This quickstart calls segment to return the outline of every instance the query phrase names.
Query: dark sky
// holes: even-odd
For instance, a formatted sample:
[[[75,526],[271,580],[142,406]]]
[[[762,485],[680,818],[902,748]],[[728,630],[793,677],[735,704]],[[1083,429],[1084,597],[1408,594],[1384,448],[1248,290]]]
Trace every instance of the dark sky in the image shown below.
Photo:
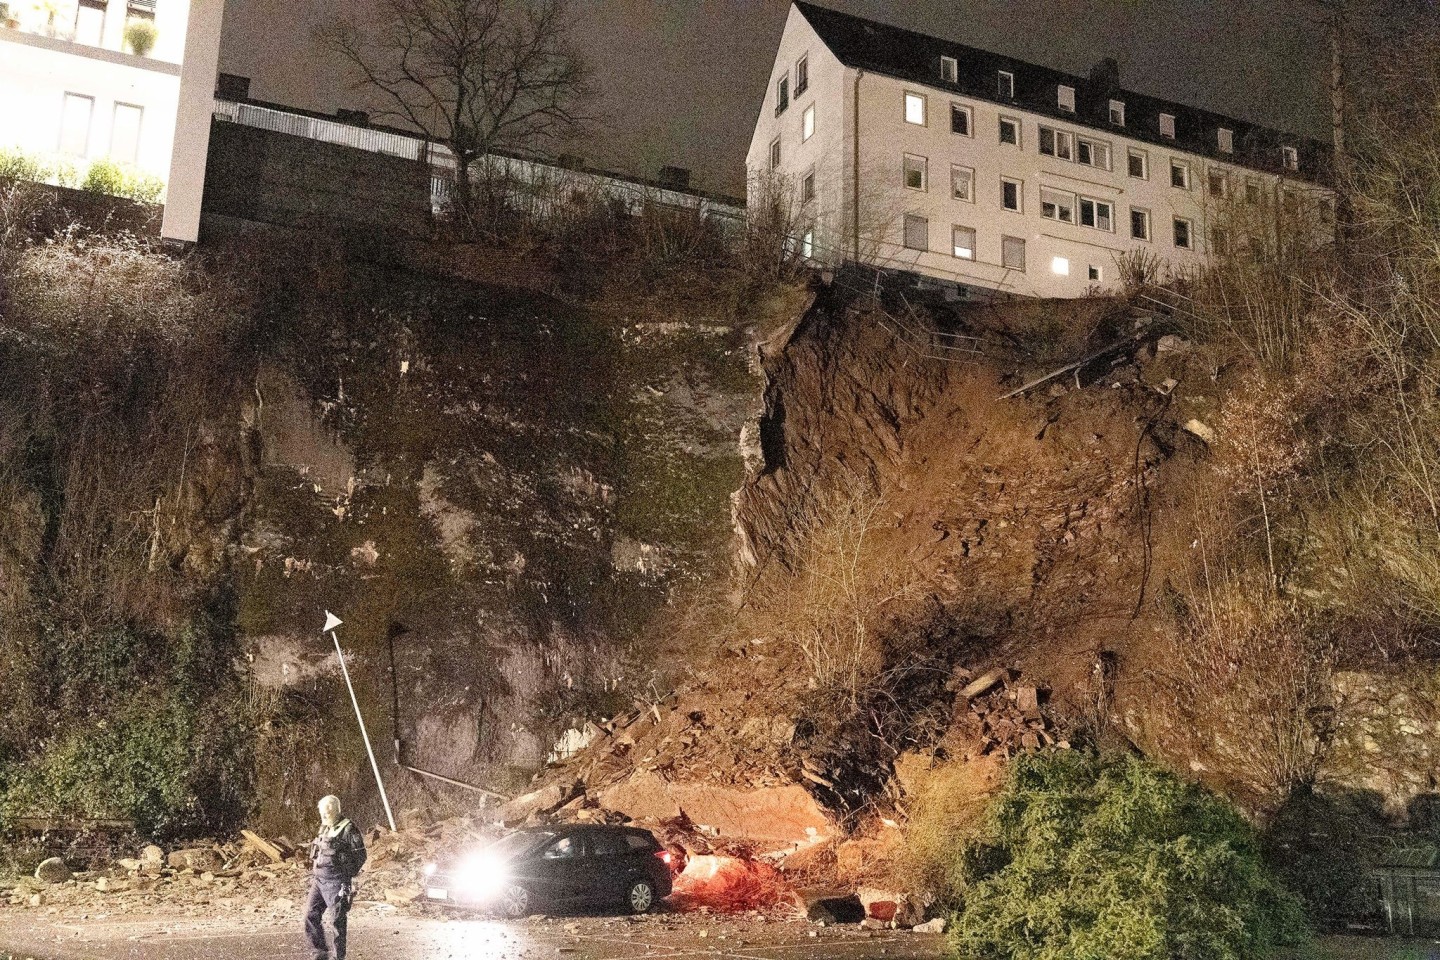
[[[1297,132],[1328,137],[1322,80],[1326,57],[1314,4],[1303,0],[1027,0],[827,0],[839,9],[1084,75],[1103,56],[1119,61],[1123,86]],[[697,186],[743,194],[745,153],[790,2],[779,0],[576,0],[577,35],[592,65],[607,122],[581,151],[593,163],[650,175],[663,163],[692,168]],[[341,70],[310,43],[309,22],[324,18],[327,2],[358,3],[364,0],[227,0],[220,69],[252,77],[251,96],[328,112],[340,106],[366,108],[366,95],[350,89]]]

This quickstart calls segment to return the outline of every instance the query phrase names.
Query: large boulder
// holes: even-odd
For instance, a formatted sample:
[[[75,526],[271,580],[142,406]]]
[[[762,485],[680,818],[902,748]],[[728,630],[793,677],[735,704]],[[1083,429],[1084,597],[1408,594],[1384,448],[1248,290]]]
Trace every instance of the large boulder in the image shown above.
[[[167,862],[170,867],[177,870],[189,869],[199,872],[220,870],[224,868],[224,859],[217,849],[206,847],[177,850],[169,854]]]
[[[35,872],[35,878],[40,881],[49,884],[63,883],[71,879],[72,873],[64,861],[58,857],[52,857],[41,862]]]
[[[504,805],[496,812],[495,819],[507,826],[515,826],[525,822],[534,816],[549,813],[559,808],[575,796],[580,791],[580,784],[575,780],[559,782],[515,798]]]
[[[166,858],[164,850],[157,845],[149,844],[142,849],[139,859],[142,869],[157,870],[164,866]]]
[[[914,897],[888,890],[864,886],[857,888],[856,894],[864,911],[866,919],[894,925],[898,927],[911,927],[923,921],[924,906]]]
[[[604,791],[600,797],[601,806],[636,819],[662,821],[685,815],[691,822],[712,828],[724,837],[751,840],[777,850],[816,843],[835,835],[835,823],[805,789],[798,785],[759,788],[688,783],[671,783],[651,773],[640,773]]]

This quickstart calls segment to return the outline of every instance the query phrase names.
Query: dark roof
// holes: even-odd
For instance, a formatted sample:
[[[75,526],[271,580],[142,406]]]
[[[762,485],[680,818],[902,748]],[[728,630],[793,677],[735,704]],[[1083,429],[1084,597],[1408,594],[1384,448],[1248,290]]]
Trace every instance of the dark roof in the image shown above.
[[[848,66],[999,104],[1120,135],[1271,172],[1317,180],[1327,176],[1332,150],[1320,141],[1120,88],[1116,71],[1095,70],[1088,79],[961,44],[846,14],[802,0],[794,4],[837,58]],[[1075,113],[1061,111],[1057,105],[1057,85],[1075,88]],[[1281,145],[1296,146],[1300,160],[1299,172],[1282,170]],[[1007,71],[1014,75],[1014,99],[1003,99],[998,95],[997,72]],[[1109,124],[1109,100],[1125,102],[1125,127]],[[954,83],[941,79],[941,56],[956,59],[959,73]],[[1159,114],[1175,116],[1175,138],[1160,136]],[[1234,153],[1218,150],[1217,129],[1232,130]]]

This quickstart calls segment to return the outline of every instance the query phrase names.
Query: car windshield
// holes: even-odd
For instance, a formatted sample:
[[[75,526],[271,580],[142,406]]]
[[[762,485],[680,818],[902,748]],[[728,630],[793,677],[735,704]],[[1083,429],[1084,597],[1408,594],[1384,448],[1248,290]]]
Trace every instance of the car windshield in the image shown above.
[[[505,859],[512,859],[524,855],[538,846],[551,840],[557,835],[553,832],[539,831],[522,831],[506,835],[487,848],[486,853]]]

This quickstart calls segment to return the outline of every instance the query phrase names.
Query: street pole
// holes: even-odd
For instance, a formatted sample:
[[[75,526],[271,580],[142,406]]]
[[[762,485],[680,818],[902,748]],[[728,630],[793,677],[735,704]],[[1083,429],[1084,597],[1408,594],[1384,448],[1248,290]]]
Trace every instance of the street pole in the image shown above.
[[[322,633],[328,632],[335,646],[342,671],[356,714],[359,726],[374,774],[390,828],[394,832],[397,828],[365,724],[335,628],[344,622],[327,610],[325,612],[326,618]]]

